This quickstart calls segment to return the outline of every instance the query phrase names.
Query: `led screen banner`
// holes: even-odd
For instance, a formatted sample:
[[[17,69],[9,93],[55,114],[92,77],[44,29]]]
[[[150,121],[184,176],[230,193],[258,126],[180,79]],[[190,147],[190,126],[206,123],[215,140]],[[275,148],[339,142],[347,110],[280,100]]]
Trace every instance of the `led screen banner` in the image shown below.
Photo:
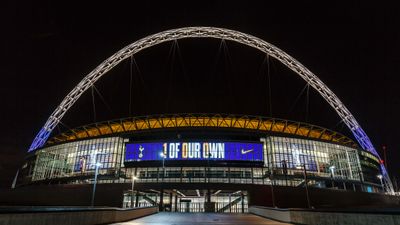
[[[198,142],[156,142],[134,143],[126,143],[126,151],[125,162],[163,160],[163,156],[167,160],[225,160],[232,161],[230,160],[249,161],[263,161],[263,143],[239,142]]]

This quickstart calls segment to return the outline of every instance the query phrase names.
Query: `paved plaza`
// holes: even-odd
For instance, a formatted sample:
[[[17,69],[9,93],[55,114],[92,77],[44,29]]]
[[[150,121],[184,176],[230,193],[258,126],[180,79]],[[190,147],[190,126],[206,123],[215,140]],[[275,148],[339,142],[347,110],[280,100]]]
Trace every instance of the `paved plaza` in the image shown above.
[[[251,214],[243,214],[221,213],[172,213],[162,212],[149,216],[122,223],[116,223],[112,225],[191,225],[210,224],[223,225],[228,224],[265,225],[288,225],[288,223],[283,223],[275,221],[261,217]]]

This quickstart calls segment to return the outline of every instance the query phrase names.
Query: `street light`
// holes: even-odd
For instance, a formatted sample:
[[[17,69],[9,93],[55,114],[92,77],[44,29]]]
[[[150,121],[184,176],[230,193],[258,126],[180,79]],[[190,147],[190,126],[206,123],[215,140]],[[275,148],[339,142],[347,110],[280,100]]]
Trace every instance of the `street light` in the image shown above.
[[[305,186],[307,201],[308,208],[314,208],[311,205],[311,203],[309,193],[308,186],[307,173],[306,164],[303,164],[303,170],[305,171],[303,171]]]
[[[163,206],[163,197],[164,199],[163,195],[164,191],[162,186],[164,185],[161,183],[160,201],[159,207],[159,211],[164,211]],[[162,159],[163,173],[163,183],[165,179],[165,162],[164,162],[167,155],[162,152],[161,151],[160,156],[161,156],[163,160]]]
[[[133,170],[132,172],[132,176],[130,177],[132,177],[131,181],[132,179],[131,194],[131,208],[133,208],[133,201],[134,195],[133,197],[134,189],[134,181],[139,178],[137,178],[137,177],[133,175]]]
[[[210,168],[210,157],[213,155],[209,152],[208,151],[207,158],[207,169],[205,173],[205,183],[209,182]]]
[[[160,155],[161,156],[163,160],[162,160],[163,174],[163,181],[165,177],[165,161],[164,163],[166,156],[167,155],[163,153],[165,152],[161,152]]]
[[[287,164],[286,160],[283,160],[281,161],[282,165],[282,169],[285,179],[286,186],[288,186],[287,174],[288,172],[287,168]]]
[[[273,171],[272,169],[269,173],[269,177],[271,188],[271,193],[272,205],[274,208],[278,208],[277,207],[275,203],[274,188],[273,179],[274,179],[273,175]]]
[[[357,170],[359,175],[361,186],[361,191],[365,190],[364,189],[364,186],[362,172],[360,168],[358,166]]]
[[[96,163],[95,166],[95,178],[93,186],[92,194],[91,203],[91,207],[94,207],[95,192],[96,190],[97,179],[99,167],[103,165],[100,163]]]
[[[384,191],[384,186],[382,180],[383,176],[380,174],[378,174],[377,177],[380,181],[382,189],[383,193]]]
[[[334,170],[335,170],[335,166],[333,165],[329,167],[329,169],[331,172],[331,176],[332,188],[334,188],[334,184],[333,180],[335,175]]]

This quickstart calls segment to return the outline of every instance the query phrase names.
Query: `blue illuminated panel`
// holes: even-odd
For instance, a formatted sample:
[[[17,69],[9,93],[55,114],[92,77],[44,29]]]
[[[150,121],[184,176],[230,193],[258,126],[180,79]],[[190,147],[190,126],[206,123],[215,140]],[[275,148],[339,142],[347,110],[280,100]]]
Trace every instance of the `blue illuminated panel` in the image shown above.
[[[225,160],[254,161],[263,161],[263,144],[261,143],[226,142],[154,142],[150,143],[130,143],[126,144],[126,150],[125,161],[140,161],[163,160],[162,153],[165,155],[165,160]]]

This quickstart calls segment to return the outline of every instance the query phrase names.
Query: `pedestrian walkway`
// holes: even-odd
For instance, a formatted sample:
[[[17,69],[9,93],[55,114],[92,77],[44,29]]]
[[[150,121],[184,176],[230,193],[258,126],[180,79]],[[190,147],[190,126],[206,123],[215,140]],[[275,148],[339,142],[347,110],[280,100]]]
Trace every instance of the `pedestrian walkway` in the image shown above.
[[[112,225],[192,225],[209,224],[226,225],[230,224],[263,225],[290,225],[287,223],[283,223],[261,217],[251,214],[246,213],[242,214],[224,213],[174,213],[162,212],[153,215],[129,221],[121,223],[116,223]]]

